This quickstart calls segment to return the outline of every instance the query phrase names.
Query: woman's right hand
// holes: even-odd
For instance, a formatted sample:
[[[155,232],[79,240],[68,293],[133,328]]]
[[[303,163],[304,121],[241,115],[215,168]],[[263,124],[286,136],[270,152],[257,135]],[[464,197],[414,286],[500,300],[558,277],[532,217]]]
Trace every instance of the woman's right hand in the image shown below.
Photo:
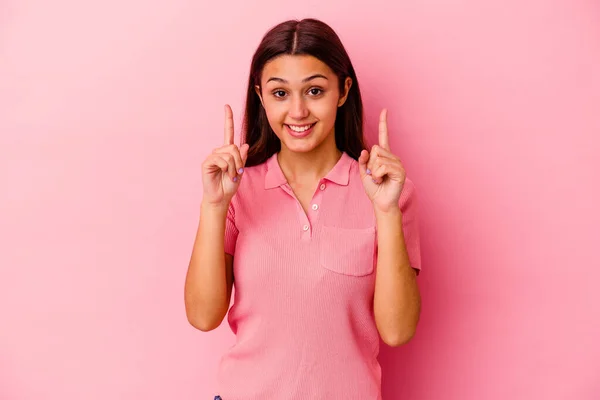
[[[225,113],[224,146],[215,149],[205,160],[202,165],[203,195],[203,201],[212,205],[217,205],[227,207],[231,199],[238,189],[247,157],[249,145],[245,144],[238,148],[234,143],[234,133],[233,114],[229,105],[225,105]]]

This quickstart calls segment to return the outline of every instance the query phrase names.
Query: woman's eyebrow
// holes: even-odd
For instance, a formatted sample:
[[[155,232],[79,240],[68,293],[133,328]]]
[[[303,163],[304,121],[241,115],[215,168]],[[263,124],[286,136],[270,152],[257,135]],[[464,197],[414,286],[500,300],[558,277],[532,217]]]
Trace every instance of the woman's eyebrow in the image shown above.
[[[325,76],[321,74],[316,74],[302,80],[302,83],[305,83],[314,79],[318,78],[322,78],[327,80],[329,79]],[[268,79],[266,83],[270,82],[271,81],[275,81],[280,82],[285,84],[290,83],[286,80],[278,77],[272,77]]]

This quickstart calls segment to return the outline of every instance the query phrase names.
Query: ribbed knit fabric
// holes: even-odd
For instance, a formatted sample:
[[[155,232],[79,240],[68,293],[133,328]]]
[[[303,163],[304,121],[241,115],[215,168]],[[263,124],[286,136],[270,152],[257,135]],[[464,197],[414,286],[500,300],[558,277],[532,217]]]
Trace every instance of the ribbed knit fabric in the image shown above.
[[[377,253],[377,232],[373,207],[364,190],[357,161],[344,153],[333,169],[320,181],[307,216],[286,181],[275,155],[263,164],[246,169],[238,191],[232,200],[226,224],[225,252],[234,255],[234,303],[228,313],[228,321],[237,341],[222,358],[219,368],[217,393],[225,400],[381,400],[381,371],[377,358],[379,350],[379,335],[374,321],[373,302]],[[420,270],[421,266],[417,212],[414,184],[407,177],[400,200],[400,206],[403,213],[403,231],[412,268]]]

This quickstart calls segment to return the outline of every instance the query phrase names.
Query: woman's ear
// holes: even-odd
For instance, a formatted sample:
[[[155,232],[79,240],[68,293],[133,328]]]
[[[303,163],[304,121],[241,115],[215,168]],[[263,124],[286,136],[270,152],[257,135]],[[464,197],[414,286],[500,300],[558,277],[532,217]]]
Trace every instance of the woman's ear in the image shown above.
[[[352,85],[352,80],[350,77],[346,77],[344,84],[344,92],[340,98],[338,102],[338,107],[340,107],[346,102],[349,92],[350,88]]]
[[[264,108],[264,104],[261,94],[261,90],[259,85],[255,85],[255,91],[259,98],[261,102]]]

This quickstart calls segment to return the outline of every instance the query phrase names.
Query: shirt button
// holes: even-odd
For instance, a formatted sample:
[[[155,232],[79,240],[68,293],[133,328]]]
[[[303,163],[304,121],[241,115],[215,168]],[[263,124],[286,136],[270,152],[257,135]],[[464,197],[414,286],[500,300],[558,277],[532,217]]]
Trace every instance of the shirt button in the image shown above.
[[[310,228],[309,227],[308,225],[304,225],[303,228],[304,231],[306,231]]]
[[[326,186],[324,185],[326,184],[321,184],[320,186],[320,190],[324,190]]]
[[[313,204],[312,207],[312,209],[316,211],[319,207],[318,204]]]

